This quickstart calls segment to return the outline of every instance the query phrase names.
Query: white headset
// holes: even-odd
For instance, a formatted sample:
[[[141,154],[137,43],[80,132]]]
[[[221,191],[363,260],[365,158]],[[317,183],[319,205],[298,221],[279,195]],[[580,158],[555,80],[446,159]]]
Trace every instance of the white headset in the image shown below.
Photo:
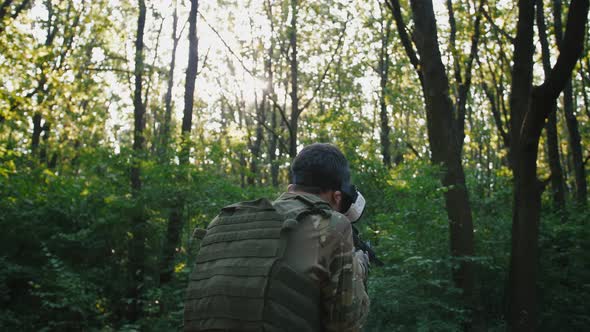
[[[366,202],[364,198],[360,192],[355,188],[355,195],[354,200],[350,207],[344,214],[351,222],[355,222],[360,219],[363,213],[365,208]]]

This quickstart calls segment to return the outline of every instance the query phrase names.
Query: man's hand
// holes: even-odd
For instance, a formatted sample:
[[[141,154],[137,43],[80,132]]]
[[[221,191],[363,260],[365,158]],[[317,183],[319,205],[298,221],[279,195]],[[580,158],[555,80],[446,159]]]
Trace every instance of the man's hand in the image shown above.
[[[369,259],[369,261],[373,263],[377,266],[384,266],[383,262],[378,259],[375,252],[374,252],[369,244],[363,241],[360,237],[360,235],[358,229],[354,226],[356,225],[352,224],[353,236],[353,240],[354,246],[356,250],[360,250],[364,252],[368,255]]]
[[[359,262],[362,269],[362,273],[365,278],[366,279],[370,265],[369,257],[367,253],[366,252],[361,250],[357,250],[355,253],[356,258]]]

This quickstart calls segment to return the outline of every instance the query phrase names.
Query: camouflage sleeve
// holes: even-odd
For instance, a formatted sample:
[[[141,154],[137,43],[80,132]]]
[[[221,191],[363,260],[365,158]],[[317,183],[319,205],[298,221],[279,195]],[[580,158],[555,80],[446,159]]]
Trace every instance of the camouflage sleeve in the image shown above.
[[[365,271],[354,252],[352,237],[352,231],[350,223],[346,220],[345,222],[339,222],[335,225],[333,237],[329,236],[335,243],[329,247],[333,248],[329,260],[330,279],[321,289],[323,311],[322,316],[325,331],[361,331],[363,325],[368,314],[369,304],[369,299],[364,286],[366,275]]]

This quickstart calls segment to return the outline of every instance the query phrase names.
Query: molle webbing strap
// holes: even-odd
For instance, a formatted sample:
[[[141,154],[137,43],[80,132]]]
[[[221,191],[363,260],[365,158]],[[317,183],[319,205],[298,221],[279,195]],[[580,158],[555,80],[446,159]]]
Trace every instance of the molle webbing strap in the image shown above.
[[[263,277],[267,275],[270,267],[262,266],[216,266],[204,271],[199,270],[192,274],[190,280],[196,281],[210,278],[216,275],[221,276],[238,276],[259,277]]]
[[[313,326],[305,320],[299,317],[294,315],[292,311],[285,307],[284,304],[290,300],[284,298],[281,302],[269,301],[269,305],[265,306],[265,311],[264,315],[270,324],[281,327],[282,331],[309,331],[311,332],[318,331],[317,327]]]
[[[320,304],[320,289],[308,278],[302,274],[298,273],[285,264],[280,262],[274,270],[267,296],[270,301],[275,304],[279,304],[286,310],[290,312],[291,317],[296,318],[295,321],[305,325],[305,328],[299,328],[294,330],[315,331],[320,324],[319,312]],[[277,317],[264,315],[273,323]],[[287,326],[282,324],[278,326]]]
[[[276,238],[277,228],[273,227],[271,228],[262,228],[250,230],[237,231],[233,232],[213,233],[202,241],[202,246],[206,246],[210,244],[222,242],[226,242],[246,240],[253,239],[272,239]]]
[[[264,326],[259,322],[250,322],[228,318],[217,318],[189,319],[184,319],[184,331],[229,331],[254,332],[283,331],[279,329],[273,330]],[[220,330],[218,326],[224,326],[224,330]]]
[[[209,297],[196,300],[190,301],[185,304],[185,312],[189,311],[191,315],[188,319],[193,320],[211,318],[222,318],[234,320],[240,320],[246,322],[262,322],[262,310],[264,306],[264,299],[260,298],[242,298],[236,297],[232,298],[226,295],[222,296]],[[217,327],[224,329],[225,327]]]
[[[235,297],[254,298],[262,298],[264,295],[264,290],[266,286],[266,276],[248,276],[248,278],[244,278],[244,276],[234,275],[216,275],[210,278],[201,280],[200,282],[191,284],[187,290],[188,294],[191,299],[198,299],[222,295],[228,293]],[[243,280],[237,284],[235,283],[240,280]]]
[[[217,225],[208,229],[207,234],[209,236],[219,233],[226,233],[239,232],[245,229],[244,224],[220,224],[222,225]],[[283,225],[279,222],[275,221],[271,223],[267,221],[256,221],[248,223],[248,228],[256,229],[259,228],[273,228],[280,229]]]

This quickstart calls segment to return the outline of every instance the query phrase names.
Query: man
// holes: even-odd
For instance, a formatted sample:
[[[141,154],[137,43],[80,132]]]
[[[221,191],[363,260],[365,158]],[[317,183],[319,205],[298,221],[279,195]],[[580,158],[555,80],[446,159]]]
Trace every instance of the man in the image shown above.
[[[189,284],[185,306],[185,331],[360,331],[368,313],[369,301],[365,287],[368,259],[363,251],[354,252],[351,223],[360,217],[365,202],[350,181],[350,171],[346,158],[334,145],[316,143],[305,147],[294,159],[291,168],[292,182],[285,193],[272,203],[265,200],[239,203],[226,207],[211,223],[203,240]]]

